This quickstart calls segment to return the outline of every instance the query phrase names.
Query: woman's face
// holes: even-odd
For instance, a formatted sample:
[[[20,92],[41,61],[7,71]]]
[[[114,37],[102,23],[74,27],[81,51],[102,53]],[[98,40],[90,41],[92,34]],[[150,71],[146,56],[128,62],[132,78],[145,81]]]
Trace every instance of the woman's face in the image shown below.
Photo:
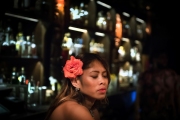
[[[105,98],[108,86],[108,81],[107,72],[101,63],[97,60],[94,61],[90,64],[88,69],[86,69],[83,71],[83,75],[80,78],[81,80],[79,84],[80,86],[80,91],[84,94],[91,98],[100,100]]]

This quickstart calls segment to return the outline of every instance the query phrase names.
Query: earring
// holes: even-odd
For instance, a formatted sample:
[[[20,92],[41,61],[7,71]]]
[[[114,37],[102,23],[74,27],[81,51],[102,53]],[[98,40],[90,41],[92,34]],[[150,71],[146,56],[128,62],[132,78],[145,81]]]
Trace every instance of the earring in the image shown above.
[[[76,92],[80,91],[80,88],[77,88],[76,86],[75,90]]]

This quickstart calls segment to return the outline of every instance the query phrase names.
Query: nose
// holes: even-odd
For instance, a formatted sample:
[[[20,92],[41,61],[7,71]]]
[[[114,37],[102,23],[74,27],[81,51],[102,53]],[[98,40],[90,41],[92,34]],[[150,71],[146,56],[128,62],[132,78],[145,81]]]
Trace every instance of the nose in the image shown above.
[[[108,81],[108,79],[103,77],[100,77],[99,84],[101,84],[105,85]]]

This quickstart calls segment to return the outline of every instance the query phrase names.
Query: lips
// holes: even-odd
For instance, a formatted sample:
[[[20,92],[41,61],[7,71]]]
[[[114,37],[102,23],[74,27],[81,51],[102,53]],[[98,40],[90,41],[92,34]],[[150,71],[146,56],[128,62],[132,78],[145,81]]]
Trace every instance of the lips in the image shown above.
[[[101,93],[106,93],[106,88],[102,88],[97,91]]]

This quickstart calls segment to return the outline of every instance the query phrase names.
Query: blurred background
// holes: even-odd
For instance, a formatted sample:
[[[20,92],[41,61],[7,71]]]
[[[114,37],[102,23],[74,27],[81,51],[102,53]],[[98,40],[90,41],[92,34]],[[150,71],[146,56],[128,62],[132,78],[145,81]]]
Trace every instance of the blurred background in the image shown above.
[[[102,119],[117,120],[120,118],[133,120],[134,113],[134,103],[136,99],[137,82],[140,74],[149,69],[156,66],[156,62],[161,58],[161,62],[163,62],[164,67],[173,69],[178,74],[180,74],[179,52],[178,15],[178,3],[172,0],[165,1],[151,0],[87,0],[7,0],[0,3],[0,91],[0,118],[16,120],[31,119],[43,119],[47,109],[51,101],[61,88],[63,82],[62,67],[70,55],[76,55],[85,52],[91,52],[99,54],[106,59],[110,66],[111,78],[111,83],[108,90],[108,94],[110,105],[101,109],[102,115]]]

